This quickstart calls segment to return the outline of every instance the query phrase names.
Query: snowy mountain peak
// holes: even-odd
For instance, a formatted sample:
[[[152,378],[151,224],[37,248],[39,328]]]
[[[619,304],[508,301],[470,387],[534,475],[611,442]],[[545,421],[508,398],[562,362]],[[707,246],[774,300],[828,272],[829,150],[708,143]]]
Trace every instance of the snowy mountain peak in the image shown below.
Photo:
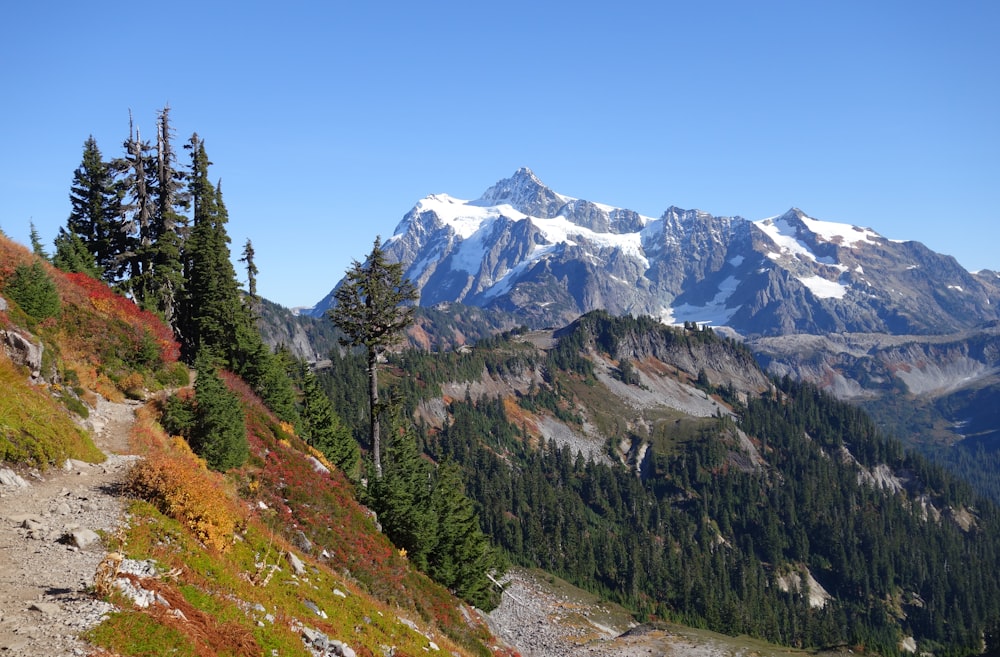
[[[864,228],[849,224],[819,220],[810,217],[798,208],[793,208],[782,215],[758,221],[754,223],[771,236],[779,235],[783,238],[798,240],[810,235],[816,242],[825,242],[843,247],[853,248],[862,243],[877,243],[885,239],[870,228]]]
[[[385,244],[388,259],[405,264],[406,274],[420,289],[421,305],[460,303],[511,312],[527,325],[546,326],[570,321],[582,313],[598,308],[617,314],[646,314],[674,321],[723,323],[744,334],[856,331],[921,333],[962,328],[998,318],[1000,277],[965,273],[957,263],[916,243],[889,241],[870,229],[812,218],[798,208],[754,223],[738,216],[721,216],[671,206],[656,220],[622,208],[562,195],[545,186],[529,168],[521,168],[472,202],[437,193],[419,200]],[[332,291],[312,312],[321,315],[333,301]]]
[[[526,215],[551,218],[557,215],[561,207],[572,199],[559,195],[544,185],[529,168],[523,167],[516,171],[512,177],[500,181],[492,186],[477,200],[470,204],[478,206],[487,206],[509,205]]]

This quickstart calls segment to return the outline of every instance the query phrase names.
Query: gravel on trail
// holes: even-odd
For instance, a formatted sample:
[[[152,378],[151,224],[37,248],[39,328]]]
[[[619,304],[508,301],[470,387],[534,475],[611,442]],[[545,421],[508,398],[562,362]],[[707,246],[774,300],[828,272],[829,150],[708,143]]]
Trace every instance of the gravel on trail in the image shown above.
[[[105,462],[96,465],[69,459],[63,466],[41,471],[33,469],[13,470],[0,466],[0,656],[85,656],[95,649],[77,636],[100,623],[113,607],[90,594],[97,567],[107,553],[99,533],[113,534],[124,520],[123,502],[118,491],[126,472],[137,457],[128,454],[128,439],[138,402],[112,403],[100,399],[87,424],[98,447],[108,456]]]

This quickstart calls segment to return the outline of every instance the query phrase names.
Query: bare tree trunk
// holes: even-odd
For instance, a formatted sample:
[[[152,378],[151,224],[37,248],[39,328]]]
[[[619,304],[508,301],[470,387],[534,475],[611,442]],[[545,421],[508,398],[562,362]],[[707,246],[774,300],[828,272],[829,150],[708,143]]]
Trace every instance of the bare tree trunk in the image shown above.
[[[372,450],[376,479],[382,479],[382,470],[380,454],[380,428],[379,417],[380,413],[377,374],[377,354],[375,349],[369,347],[368,358],[369,391],[370,407],[370,442]]]

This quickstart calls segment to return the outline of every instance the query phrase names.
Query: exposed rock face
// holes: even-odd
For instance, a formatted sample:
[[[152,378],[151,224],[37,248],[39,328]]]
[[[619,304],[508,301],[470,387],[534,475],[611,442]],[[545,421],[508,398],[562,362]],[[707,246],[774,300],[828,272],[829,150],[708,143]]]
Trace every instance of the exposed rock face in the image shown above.
[[[18,365],[27,367],[33,380],[40,380],[41,374],[43,347],[41,343],[36,343],[31,334],[14,329],[0,330],[4,351],[10,360]]]
[[[961,437],[991,435],[1000,445],[1000,410],[984,416],[984,409],[1000,408],[1000,371],[990,333],[1000,320],[1000,272],[967,272],[954,258],[934,252],[918,242],[890,240],[867,228],[815,219],[795,208],[775,217],[754,221],[670,207],[657,219],[633,211],[562,195],[546,187],[529,169],[521,169],[471,202],[437,194],[421,200],[404,218],[384,247],[390,260],[401,262],[420,293],[420,304],[427,307],[458,303],[506,314],[513,322],[535,328],[566,325],[590,310],[604,310],[614,315],[648,315],[671,324],[691,322],[723,326],[746,339],[773,373],[811,381],[842,398],[867,401],[905,392],[942,405],[941,413],[962,428]],[[333,292],[311,312],[322,314],[333,302]]]
[[[465,201],[445,195],[427,196],[406,215],[384,247],[390,260],[405,263],[407,277],[419,287],[421,306],[458,303],[506,311],[532,327],[563,325],[591,310],[602,309],[614,314],[651,315],[673,324],[685,321],[725,325],[746,336],[796,333],[871,332],[923,335],[965,330],[1000,318],[1000,278],[993,272],[968,273],[953,258],[935,253],[918,243],[888,240],[870,229],[814,219],[795,208],[780,216],[757,221],[671,207],[655,220],[629,210],[564,196],[546,187],[527,168],[492,186],[477,200]],[[332,292],[311,311],[321,315],[334,301]]]

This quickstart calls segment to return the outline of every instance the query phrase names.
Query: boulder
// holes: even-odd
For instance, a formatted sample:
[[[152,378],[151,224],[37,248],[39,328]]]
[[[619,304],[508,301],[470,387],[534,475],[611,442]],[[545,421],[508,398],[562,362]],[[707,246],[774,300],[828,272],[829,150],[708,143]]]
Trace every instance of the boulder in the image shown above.
[[[0,331],[4,351],[14,363],[28,368],[32,378],[36,380],[41,378],[41,374],[43,347],[41,343],[35,344],[32,334],[12,329]]]
[[[11,470],[6,468],[0,468],[0,484],[22,488],[26,488],[29,484],[17,474]]]

